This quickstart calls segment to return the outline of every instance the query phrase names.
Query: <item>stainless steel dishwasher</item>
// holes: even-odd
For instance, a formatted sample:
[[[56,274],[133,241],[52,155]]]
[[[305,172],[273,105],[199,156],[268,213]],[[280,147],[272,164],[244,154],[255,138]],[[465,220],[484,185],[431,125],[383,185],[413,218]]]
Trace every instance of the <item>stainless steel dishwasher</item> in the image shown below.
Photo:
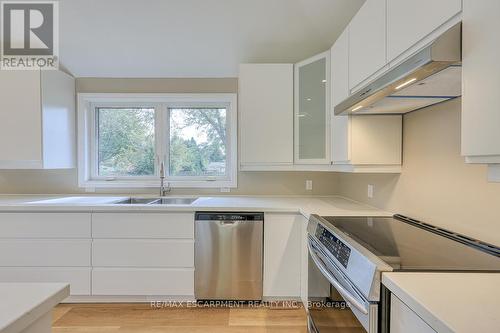
[[[262,300],[263,265],[263,213],[232,213],[210,212],[196,212],[195,217],[195,297],[199,300]]]

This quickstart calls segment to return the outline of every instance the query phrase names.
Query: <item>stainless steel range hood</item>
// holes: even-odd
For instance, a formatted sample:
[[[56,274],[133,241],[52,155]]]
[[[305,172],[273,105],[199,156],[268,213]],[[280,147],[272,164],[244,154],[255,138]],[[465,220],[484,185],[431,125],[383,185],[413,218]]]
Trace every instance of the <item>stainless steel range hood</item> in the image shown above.
[[[450,29],[409,59],[389,70],[379,78],[361,89],[334,107],[334,115],[357,114],[402,114],[422,108],[461,96],[461,24],[459,23]]]

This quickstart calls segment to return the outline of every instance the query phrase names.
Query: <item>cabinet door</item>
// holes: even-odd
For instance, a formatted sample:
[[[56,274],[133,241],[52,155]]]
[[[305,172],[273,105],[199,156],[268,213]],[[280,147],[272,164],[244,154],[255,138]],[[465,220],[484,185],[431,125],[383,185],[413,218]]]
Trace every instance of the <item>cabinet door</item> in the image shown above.
[[[277,214],[265,214],[264,241],[264,264],[263,295],[269,297],[298,298],[301,294],[301,254],[302,256],[301,224],[303,223],[301,215]]]
[[[239,96],[241,164],[250,166],[289,165],[293,164],[293,64],[241,64],[239,74]]]
[[[436,333],[433,329],[405,304],[395,296],[391,294],[391,298],[390,333]]]
[[[334,106],[339,104],[349,96],[349,74],[348,70],[349,58],[349,28],[347,28],[339,37],[332,47],[331,50],[331,73],[330,77],[331,83],[331,100],[332,112]]]
[[[41,80],[41,85],[43,140],[43,167],[48,169],[67,168],[74,168],[76,155],[75,106],[75,79],[71,76],[61,71],[50,71],[42,71]]]
[[[352,20],[349,26],[349,88],[352,90],[363,81],[367,79],[385,66],[387,62],[386,59],[386,0],[367,0]]]
[[[387,0],[387,53],[388,61],[391,61],[443,24],[462,10],[462,0],[442,0],[438,1],[432,0]]]
[[[473,0],[463,0],[463,47],[462,76],[463,83],[462,106],[462,155],[475,158],[467,161],[472,162],[481,162],[500,163],[500,105],[499,101],[500,83],[500,66],[498,65],[500,57],[500,46],[499,41],[500,21],[497,16],[500,11],[500,1],[494,0],[477,1]]]
[[[352,116],[346,115],[344,116],[334,115],[333,109],[331,112],[332,150],[331,154],[333,164],[342,164],[349,163],[351,159],[350,154],[351,153],[350,138],[351,134],[350,129],[350,117]]]
[[[329,81],[330,73],[330,52],[328,51],[295,65],[295,164],[329,164],[330,144],[329,140],[330,136],[329,130],[330,116],[329,112],[330,106],[329,98],[330,92],[330,85]]]
[[[302,216],[299,216],[300,224],[301,260],[300,258],[301,266],[301,273],[300,277],[301,282],[300,291],[301,300],[305,308],[307,308],[308,296],[308,274],[309,258],[307,242],[308,242],[307,237],[307,224],[308,222],[306,218]]]
[[[333,107],[341,102],[349,96],[349,73],[348,69],[349,59],[349,28],[347,28],[339,37],[331,49],[331,84],[332,90],[331,94],[332,98],[330,111],[331,115],[331,158],[334,163],[346,162],[350,160],[349,153],[349,147],[348,142],[349,116],[335,116]]]
[[[1,70],[0,73],[0,168],[7,169],[30,169],[43,168],[41,143],[42,135],[40,71],[36,70],[14,71]]]

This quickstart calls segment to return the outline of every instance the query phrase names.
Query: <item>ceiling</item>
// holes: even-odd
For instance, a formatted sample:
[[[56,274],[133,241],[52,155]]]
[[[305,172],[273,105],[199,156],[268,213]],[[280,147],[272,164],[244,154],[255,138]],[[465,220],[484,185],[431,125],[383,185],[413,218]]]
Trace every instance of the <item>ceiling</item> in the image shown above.
[[[365,0],[66,0],[60,0],[60,59],[62,64],[77,77],[236,77],[239,62],[297,62],[329,48]]]

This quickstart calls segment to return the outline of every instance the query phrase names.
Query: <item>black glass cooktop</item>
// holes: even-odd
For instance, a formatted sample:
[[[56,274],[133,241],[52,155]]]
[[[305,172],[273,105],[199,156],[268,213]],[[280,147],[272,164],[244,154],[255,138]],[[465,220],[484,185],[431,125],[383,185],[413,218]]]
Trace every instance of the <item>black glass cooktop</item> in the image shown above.
[[[441,271],[500,271],[500,249],[489,244],[483,243],[465,236],[456,234],[446,230],[396,214],[394,218],[368,217],[322,217],[341,231],[346,234],[390,265],[396,270]]]

